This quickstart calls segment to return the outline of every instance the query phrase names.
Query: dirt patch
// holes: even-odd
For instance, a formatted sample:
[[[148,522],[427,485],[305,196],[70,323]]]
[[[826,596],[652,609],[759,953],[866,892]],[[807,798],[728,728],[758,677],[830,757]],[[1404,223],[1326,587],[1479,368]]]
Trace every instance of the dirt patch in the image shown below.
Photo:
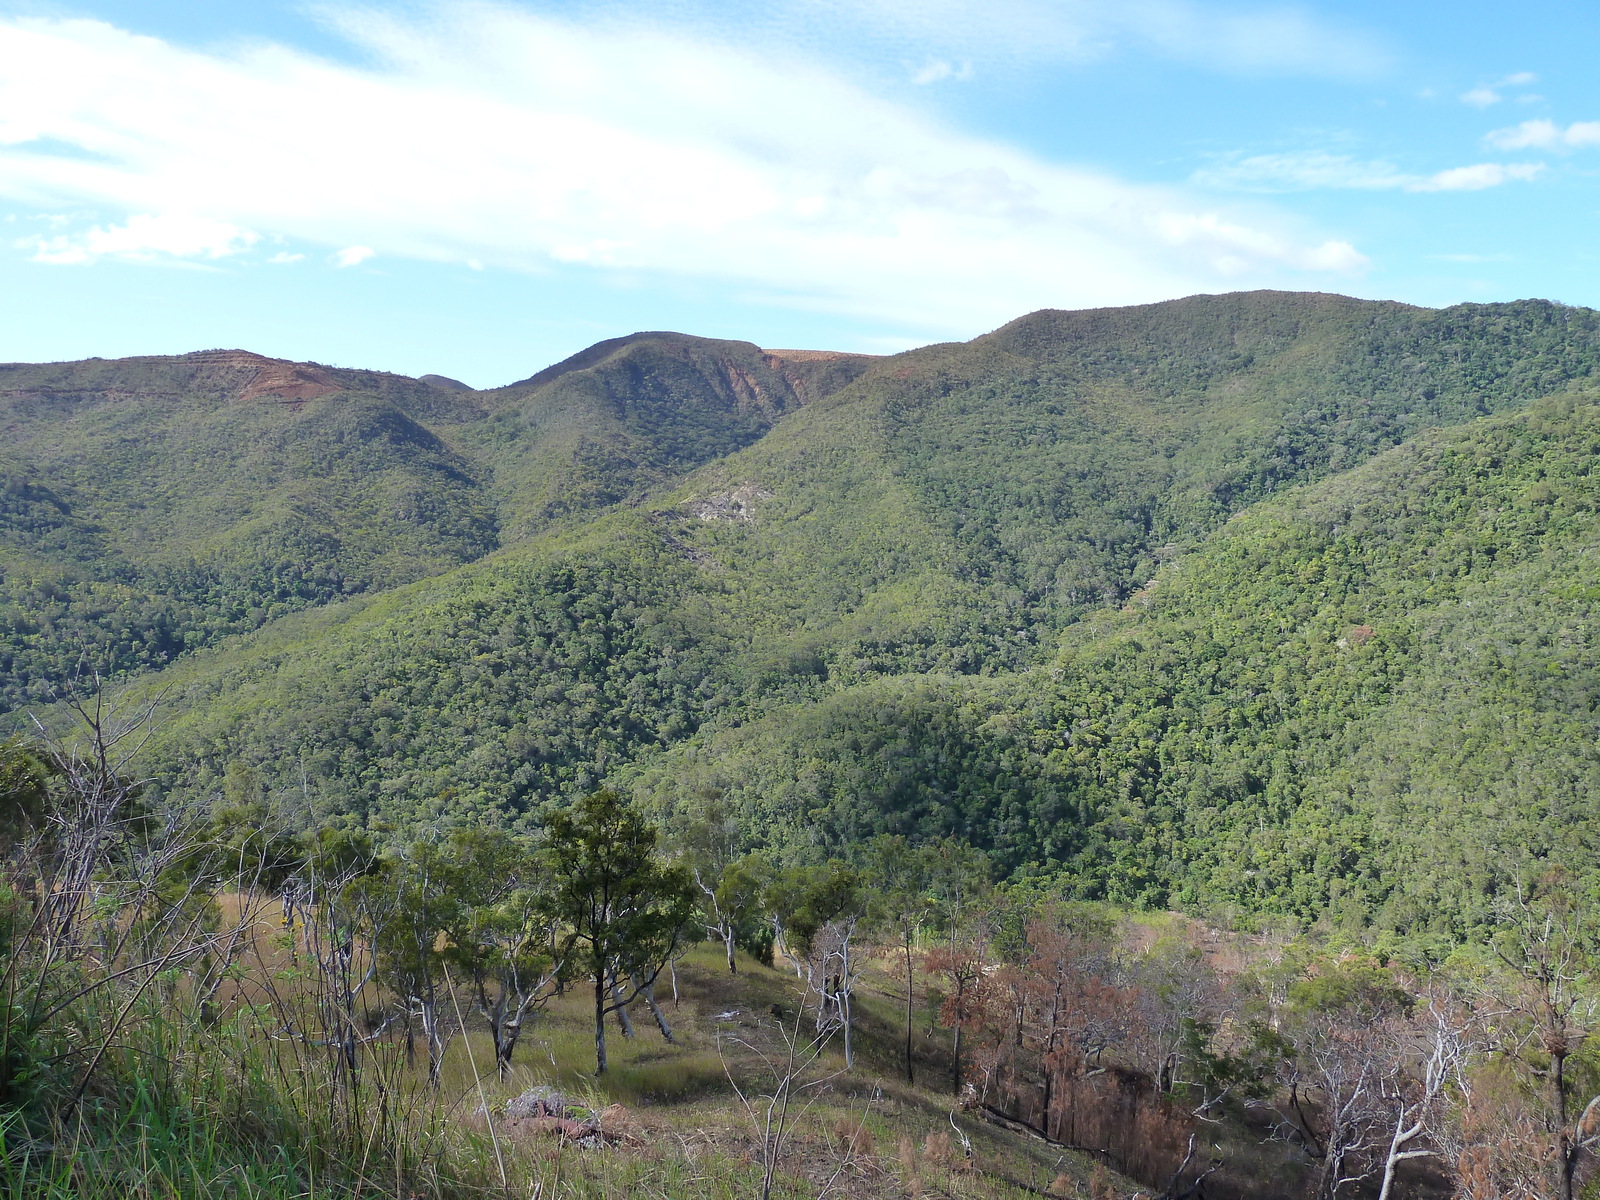
[[[297,409],[307,401],[347,390],[329,369],[313,364],[304,364],[272,359],[245,350],[200,351],[183,357],[187,361],[239,372],[252,372],[237,396],[237,401],[244,402],[265,398],[277,400]]]
[[[267,397],[275,398],[297,409],[306,401],[334,394],[345,390],[329,372],[319,367],[265,359],[238,397],[241,402]]]

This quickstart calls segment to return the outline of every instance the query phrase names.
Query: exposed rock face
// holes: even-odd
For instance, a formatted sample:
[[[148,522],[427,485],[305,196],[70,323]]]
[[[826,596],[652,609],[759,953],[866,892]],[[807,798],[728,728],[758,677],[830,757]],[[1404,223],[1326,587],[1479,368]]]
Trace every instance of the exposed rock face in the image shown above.
[[[785,380],[801,404],[809,404],[843,387],[866,370],[879,356],[830,351],[779,349],[766,349],[761,352],[766,366]]]
[[[240,401],[248,401],[263,397],[271,397],[295,404],[337,393],[346,389],[326,370],[314,365],[292,363],[274,360],[263,360],[259,368],[240,394]]]
[[[705,498],[688,501],[685,506],[690,513],[706,521],[736,521],[750,523],[755,521],[754,508],[756,501],[772,498],[773,493],[752,483],[746,483],[727,492],[715,493]]]

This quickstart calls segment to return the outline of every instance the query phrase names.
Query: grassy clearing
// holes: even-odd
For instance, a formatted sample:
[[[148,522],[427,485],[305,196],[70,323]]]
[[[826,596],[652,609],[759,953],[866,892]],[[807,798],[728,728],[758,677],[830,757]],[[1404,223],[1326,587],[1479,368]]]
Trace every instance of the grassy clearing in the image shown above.
[[[660,998],[677,1044],[668,1044],[641,1005],[630,1038],[612,1026],[612,1070],[596,1080],[588,998],[581,990],[562,996],[531,1024],[505,1080],[493,1071],[493,1053],[464,992],[458,996],[468,1032],[450,1044],[437,1095],[428,1090],[423,1059],[407,1066],[403,1033],[391,1032],[376,1043],[353,1104],[341,1104],[329,1081],[325,1057],[275,1032],[265,1008],[242,1000],[274,980],[259,976],[276,957],[264,951],[225,1017],[207,1025],[186,1014],[179,982],[149,1002],[114,1043],[97,1085],[70,1118],[30,1126],[16,1113],[0,1116],[0,1192],[18,1200],[307,1200],[370,1197],[428,1200],[489,1196],[598,1198],[624,1196],[729,1200],[761,1194],[760,1140],[734,1089],[759,1093],[763,1082],[757,1048],[771,1044],[779,1011],[792,1024],[801,989],[793,974],[742,957],[735,977],[711,948],[697,948],[677,965],[677,998],[664,978]],[[918,1021],[918,1084],[907,1084],[898,1068],[900,996],[893,994],[893,973],[871,970],[861,997],[855,1072],[830,1051],[813,1074],[824,1082],[796,1118],[772,1194],[793,1200],[816,1196],[997,1198],[1039,1194],[1091,1195],[1092,1162],[955,1114],[925,1018]],[[606,1111],[622,1141],[589,1149],[505,1119],[506,1101],[535,1085],[556,1086],[575,1104]],[[969,1165],[960,1140],[964,1133],[974,1148]]]

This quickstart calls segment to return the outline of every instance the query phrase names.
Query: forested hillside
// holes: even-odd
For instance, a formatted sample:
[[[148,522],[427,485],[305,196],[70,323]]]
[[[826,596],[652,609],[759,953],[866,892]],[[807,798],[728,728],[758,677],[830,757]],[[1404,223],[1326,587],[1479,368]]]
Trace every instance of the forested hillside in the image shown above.
[[[91,667],[110,674],[149,667],[298,610],[419,580],[480,557],[563,514],[604,507],[758,438],[781,413],[852,374],[853,355],[791,364],[749,346],[664,334],[608,342],[512,387],[485,394],[388,375],[282,362],[236,351],[209,351],[179,357],[0,367],[0,476],[0,629],[4,629],[0,706],[45,699],[53,682],[73,674],[86,647]]]
[[[1536,301],[1430,310],[1321,295],[1254,293],[1083,313],[1037,312],[982,338],[880,359],[788,352],[662,333],[615,340],[493,393],[229,354],[4,369],[3,695],[10,706],[43,701],[80,660],[164,698],[165,720],[145,755],[157,794],[196,801],[242,787],[309,821],[340,819],[391,830],[494,813],[537,824],[546,809],[610,780],[681,820],[719,793],[743,816],[745,833],[807,856],[846,852],[871,833],[956,834],[990,851],[1001,869],[1057,873],[1072,891],[1124,903],[1294,913],[1446,940],[1472,930],[1523,854],[1586,866],[1595,762],[1591,463],[1600,447],[1588,382],[1600,369],[1600,314]]]
[[[1250,507],[1127,599],[1071,627],[1045,666],[990,678],[917,676],[865,683],[741,727],[707,733],[636,771],[634,787],[666,807],[690,811],[705,793],[722,793],[780,839],[837,853],[879,832],[961,837],[989,849],[1005,867],[1057,871],[1078,894],[1138,905],[1331,916],[1441,946],[1482,929],[1497,893],[1540,862],[1554,861],[1592,880],[1600,813],[1600,647],[1594,627],[1600,592],[1600,521],[1594,466],[1600,459],[1600,392],[1537,401],[1529,412],[1424,435],[1355,470]]]

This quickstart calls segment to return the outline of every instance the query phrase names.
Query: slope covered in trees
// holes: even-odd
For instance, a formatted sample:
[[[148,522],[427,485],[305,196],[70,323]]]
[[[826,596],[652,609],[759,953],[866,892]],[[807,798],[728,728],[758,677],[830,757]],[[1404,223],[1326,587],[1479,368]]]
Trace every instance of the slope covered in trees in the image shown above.
[[[1488,845],[1512,838],[1536,855],[1575,856],[1587,835],[1587,671],[1589,402],[1581,399],[1502,419],[1541,397],[1578,388],[1600,368],[1600,315],[1540,302],[1427,310],[1327,296],[1257,293],[1086,313],[1035,313],[980,339],[884,358],[797,355],[662,333],[604,343],[510,388],[484,393],[260,360],[220,382],[182,360],[117,364],[11,369],[16,491],[4,552],[9,702],[35,698],[96,638],[110,672],[176,659],[139,686],[166,687],[170,717],[147,754],[159,792],[204,799],[241,763],[264,793],[313,820],[340,817],[392,827],[497,812],[530,817],[611,779],[677,813],[720,791],[734,801],[752,835],[819,856],[881,831],[970,838],[1006,867],[1059,871],[1081,892],[1133,903],[1339,913],[1406,931],[1470,929],[1503,872]],[[164,574],[176,562],[205,565],[239,593],[231,608]],[[279,599],[267,561],[315,566],[336,583]]]
[[[1322,915],[1444,943],[1480,930],[1498,893],[1545,860],[1592,879],[1600,776],[1596,710],[1600,677],[1594,606],[1600,598],[1600,521],[1593,468],[1600,451],[1600,395],[1555,396],[1512,418],[1490,418],[1416,439],[1355,470],[1254,506],[1163,569],[1145,590],[1069,629],[1046,666],[992,678],[914,676],[866,683],[742,727],[709,732],[635,772],[634,787],[667,808],[692,808],[704,793],[721,792],[782,841],[837,852],[878,832],[961,836],[992,851],[1003,865],[1057,871],[1082,895],[1157,906]]]
[[[90,648],[92,666],[106,673],[153,667],[231,634],[253,630],[287,613],[433,576],[521,538],[559,516],[638,498],[644,488],[757,439],[783,412],[851,377],[858,355],[788,362],[743,344],[660,334],[608,342],[521,383],[489,394],[377,373],[281,362],[233,350],[177,357],[0,367],[0,477],[1,706],[41,700]]]

